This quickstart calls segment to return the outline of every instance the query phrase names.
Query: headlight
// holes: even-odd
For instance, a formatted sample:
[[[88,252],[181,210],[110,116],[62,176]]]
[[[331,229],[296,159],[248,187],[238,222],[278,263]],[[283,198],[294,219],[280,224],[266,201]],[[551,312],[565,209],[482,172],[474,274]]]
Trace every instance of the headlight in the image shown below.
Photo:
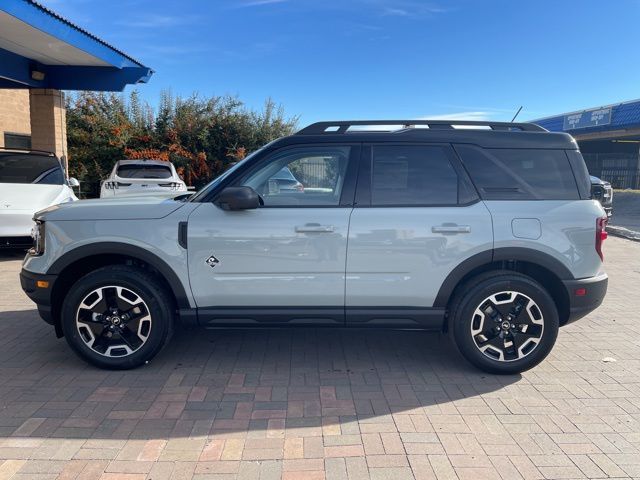
[[[36,223],[32,230],[31,234],[34,241],[33,247],[30,250],[30,254],[35,255],[41,255],[44,253],[45,245],[45,223],[40,220],[36,220]]]

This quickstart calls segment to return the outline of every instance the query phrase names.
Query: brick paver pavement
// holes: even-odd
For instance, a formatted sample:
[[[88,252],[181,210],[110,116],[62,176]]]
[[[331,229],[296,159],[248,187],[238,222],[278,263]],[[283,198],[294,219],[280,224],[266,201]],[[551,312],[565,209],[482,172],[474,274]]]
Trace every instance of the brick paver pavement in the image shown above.
[[[83,364],[42,320],[18,286],[19,257],[0,258],[0,478],[112,479],[330,479],[499,479],[640,478],[640,244],[613,238],[605,244],[611,289],[602,308],[577,323],[562,329],[555,350],[541,366],[520,376],[491,376],[470,368],[437,333],[330,330],[178,331],[169,346],[147,367],[127,372],[102,371]],[[602,362],[609,356],[616,362]]]

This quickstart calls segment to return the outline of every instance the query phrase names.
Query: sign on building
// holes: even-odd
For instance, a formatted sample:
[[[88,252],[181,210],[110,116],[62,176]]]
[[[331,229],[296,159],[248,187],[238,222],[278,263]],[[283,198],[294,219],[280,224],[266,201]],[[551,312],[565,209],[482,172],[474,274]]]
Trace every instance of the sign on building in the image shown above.
[[[582,112],[569,114],[564,116],[563,130],[571,130],[606,125],[610,124],[612,111],[611,107],[607,107],[605,108],[600,108],[591,110],[587,110]]]

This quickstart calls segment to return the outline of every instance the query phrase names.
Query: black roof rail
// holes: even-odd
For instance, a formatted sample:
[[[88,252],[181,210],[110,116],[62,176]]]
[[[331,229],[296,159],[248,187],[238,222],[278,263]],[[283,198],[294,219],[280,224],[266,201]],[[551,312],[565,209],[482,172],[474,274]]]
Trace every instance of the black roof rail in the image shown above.
[[[295,135],[345,134],[353,126],[398,126],[401,128],[385,130],[371,130],[377,133],[394,132],[402,132],[413,128],[417,125],[424,125],[429,127],[429,129],[453,129],[457,126],[470,126],[487,127],[492,130],[499,131],[511,131],[515,130],[533,132],[547,132],[547,130],[540,126],[532,123],[519,123],[484,121],[447,120],[359,120],[357,121],[326,121],[313,123],[297,132]],[[357,130],[353,132],[363,133],[367,130]]]
[[[56,156],[54,152],[34,149],[29,149],[14,147],[0,147],[0,151],[11,151],[23,153],[28,153],[45,154],[49,156]]]

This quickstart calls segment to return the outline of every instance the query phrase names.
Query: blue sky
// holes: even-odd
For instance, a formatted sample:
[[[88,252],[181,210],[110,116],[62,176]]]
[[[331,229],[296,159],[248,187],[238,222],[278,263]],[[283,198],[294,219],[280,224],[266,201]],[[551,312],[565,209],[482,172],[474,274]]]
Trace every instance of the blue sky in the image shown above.
[[[478,119],[509,120],[519,105],[525,106],[519,120],[531,119],[640,97],[640,0],[345,0],[48,0],[44,4],[156,70],[151,82],[138,90],[153,106],[161,89],[171,89],[174,94],[236,95],[252,108],[260,108],[267,96],[282,104],[289,115],[300,115],[300,124],[326,119],[352,119],[444,117]]]

